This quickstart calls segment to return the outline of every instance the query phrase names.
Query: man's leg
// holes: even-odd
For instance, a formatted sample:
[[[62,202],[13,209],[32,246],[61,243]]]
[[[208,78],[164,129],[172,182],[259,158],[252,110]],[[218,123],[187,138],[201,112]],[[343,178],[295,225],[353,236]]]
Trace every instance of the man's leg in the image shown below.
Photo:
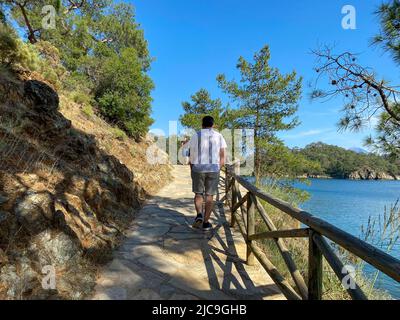
[[[194,199],[195,209],[196,207],[197,214],[203,214],[203,200],[204,202],[203,195],[201,194],[197,194],[196,192]]]
[[[201,227],[204,221],[203,203],[204,201],[203,195],[204,191],[204,175],[200,173],[194,172],[192,171],[191,175],[192,177],[192,189],[195,194],[194,201],[195,206],[197,214],[197,216],[193,225],[194,228],[198,228]]]
[[[196,228],[200,228],[203,225],[204,221],[203,207],[203,203],[204,199],[202,194],[196,193],[195,197],[194,198],[194,202],[197,213],[197,215],[193,224],[192,227],[198,229]]]
[[[208,220],[209,220],[214,207],[214,200],[212,195],[206,195],[205,213],[204,222],[208,222]]]
[[[210,230],[212,227],[210,223],[209,222],[212,212],[214,208],[214,197],[217,193],[218,189],[219,175],[219,173],[207,173],[206,175],[205,184],[206,198],[205,211],[205,215],[203,227],[204,230]]]
[[[191,170],[192,186],[192,190],[195,195],[194,200],[195,207],[197,212],[197,214],[203,214],[203,210],[202,205],[203,207],[203,196],[205,187],[204,180],[205,177],[204,174],[192,171]]]

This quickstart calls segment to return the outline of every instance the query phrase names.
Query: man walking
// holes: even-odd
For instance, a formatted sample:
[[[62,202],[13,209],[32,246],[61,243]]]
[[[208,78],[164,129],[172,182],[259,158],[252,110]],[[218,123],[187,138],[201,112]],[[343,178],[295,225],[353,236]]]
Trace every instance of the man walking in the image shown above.
[[[194,201],[197,213],[197,216],[193,225],[194,228],[201,228],[206,231],[211,230],[212,226],[209,221],[214,205],[214,196],[218,193],[219,175],[221,167],[225,165],[226,150],[227,146],[226,142],[222,135],[214,130],[214,119],[210,116],[205,116],[202,121],[202,130],[193,135],[188,144],[190,156],[191,173],[192,181],[192,189],[195,194]],[[205,209],[203,213],[203,202],[205,198]]]

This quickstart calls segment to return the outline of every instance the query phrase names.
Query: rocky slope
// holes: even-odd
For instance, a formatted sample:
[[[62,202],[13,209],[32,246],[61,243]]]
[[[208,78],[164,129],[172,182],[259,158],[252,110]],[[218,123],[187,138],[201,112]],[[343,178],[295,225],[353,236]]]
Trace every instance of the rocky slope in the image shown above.
[[[152,144],[148,141],[137,143],[123,137],[117,137],[110,126],[94,115],[90,116],[84,114],[80,106],[70,101],[66,96],[60,95],[38,75],[22,71],[17,75],[1,71],[0,76],[0,299],[82,299],[90,293],[93,287],[98,267],[108,260],[112,251],[123,237],[123,232],[133,218],[147,196],[166,184],[170,178],[170,165],[149,165],[146,160],[146,151]],[[49,269],[55,271],[56,288],[50,289],[42,284]]]
[[[384,172],[377,171],[367,167],[365,167],[359,170],[358,170],[351,173],[343,179],[356,180],[400,180],[400,176],[392,175],[388,173]],[[319,175],[305,174],[297,177],[300,178],[306,179],[308,178],[319,179],[332,179],[336,178],[331,176],[325,175]]]
[[[355,180],[400,180],[399,176],[392,175],[388,173],[384,172],[380,172],[367,167],[365,167],[361,169],[353,172],[349,175],[348,179]]]

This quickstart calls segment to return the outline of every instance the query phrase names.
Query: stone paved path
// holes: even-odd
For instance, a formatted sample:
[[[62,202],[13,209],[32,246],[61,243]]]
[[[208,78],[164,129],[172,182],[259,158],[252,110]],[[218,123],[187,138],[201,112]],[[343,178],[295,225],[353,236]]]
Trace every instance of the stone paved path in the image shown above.
[[[191,228],[195,212],[192,198],[189,167],[177,165],[174,169],[174,181],[163,189],[144,206],[127,232],[127,239],[115,253],[113,261],[102,270],[98,278],[93,299],[104,299],[189,300],[204,299],[208,300],[261,299],[285,299],[271,279],[258,263],[254,266],[250,267],[245,264],[246,246],[241,234],[229,227],[228,219],[221,205],[217,205],[212,220],[214,231],[206,233]]]

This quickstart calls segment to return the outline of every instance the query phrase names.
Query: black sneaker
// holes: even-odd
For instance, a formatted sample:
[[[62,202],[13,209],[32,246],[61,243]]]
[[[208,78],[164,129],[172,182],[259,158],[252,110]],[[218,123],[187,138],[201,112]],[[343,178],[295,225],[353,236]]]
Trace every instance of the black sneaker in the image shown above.
[[[198,214],[192,226],[192,227],[197,229],[201,227],[203,223],[203,216],[202,214]]]
[[[204,222],[203,225],[203,230],[206,231],[210,231],[212,228],[212,224],[208,222]]]

